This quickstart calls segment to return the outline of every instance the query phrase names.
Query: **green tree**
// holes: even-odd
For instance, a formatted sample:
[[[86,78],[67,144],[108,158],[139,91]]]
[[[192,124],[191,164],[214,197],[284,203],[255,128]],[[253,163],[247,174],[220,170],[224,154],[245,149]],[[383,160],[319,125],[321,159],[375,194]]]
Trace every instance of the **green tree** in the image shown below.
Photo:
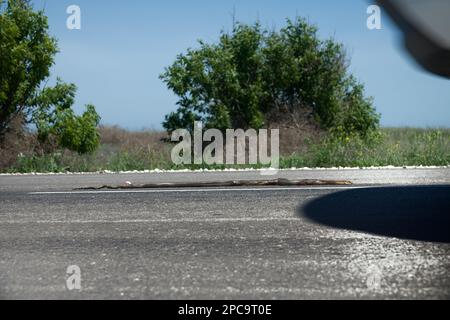
[[[76,88],[74,84],[64,84],[59,78],[55,87],[42,87],[50,75],[50,69],[54,63],[54,57],[58,51],[56,39],[50,36],[48,32],[48,21],[43,11],[34,11],[29,0],[0,0],[0,142],[16,117],[23,117],[27,123],[34,123],[38,130],[39,139],[44,142],[52,135],[56,136],[60,147],[67,148],[81,153],[90,152],[96,149],[99,143],[97,128],[99,117],[93,106],[87,106],[86,112],[81,116],[75,115],[71,108],[74,103]],[[75,135],[68,132],[77,132]],[[69,127],[64,129],[65,124]]]
[[[218,43],[210,44],[200,41],[198,47],[178,56],[175,61],[160,77],[178,97],[178,110],[167,115],[163,124],[166,130],[170,132],[179,128],[191,128],[193,120],[201,120],[208,126],[221,129],[232,128],[260,128],[282,119],[285,114],[307,116],[307,111],[313,114],[312,121],[324,129],[349,134],[366,135],[379,127],[379,117],[372,104],[372,100],[364,96],[364,87],[348,71],[348,63],[343,45],[331,39],[319,40],[317,33],[317,28],[300,17],[295,20],[287,20],[287,26],[278,31],[273,31],[262,28],[260,24],[248,25],[236,23],[231,33],[222,32]]]

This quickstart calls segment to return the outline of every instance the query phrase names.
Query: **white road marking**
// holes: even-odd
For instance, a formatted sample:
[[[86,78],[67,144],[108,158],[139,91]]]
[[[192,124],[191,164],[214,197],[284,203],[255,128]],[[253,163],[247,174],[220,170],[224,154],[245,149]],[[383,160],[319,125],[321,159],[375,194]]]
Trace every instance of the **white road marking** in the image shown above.
[[[338,187],[306,187],[296,186],[298,187],[264,188],[227,188],[189,189],[147,189],[143,190],[137,189],[123,190],[88,190],[66,191],[35,192],[27,193],[30,195],[60,195],[83,194],[102,194],[125,193],[181,193],[204,192],[237,192],[266,191],[285,191],[300,190],[298,191],[307,190],[342,190],[357,189],[368,188],[364,186],[354,186],[350,187],[346,186]]]

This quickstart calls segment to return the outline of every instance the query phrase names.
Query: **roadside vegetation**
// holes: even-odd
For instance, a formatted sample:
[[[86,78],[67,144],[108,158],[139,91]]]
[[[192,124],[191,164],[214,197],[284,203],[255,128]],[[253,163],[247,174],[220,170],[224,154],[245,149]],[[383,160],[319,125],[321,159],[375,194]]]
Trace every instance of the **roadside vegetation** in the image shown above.
[[[346,167],[397,166],[445,166],[450,165],[450,129],[383,128],[378,139],[372,146],[362,141],[358,137],[349,138],[344,141],[324,138],[319,142],[315,142],[308,139],[286,141],[281,137],[284,146],[280,164],[282,168],[322,167],[326,168],[339,166]],[[23,143],[16,145],[9,164],[1,168],[0,172],[19,173],[42,172],[72,172],[125,171],[163,169],[197,169],[258,168],[258,166],[201,166],[197,165],[181,166],[174,166],[169,155],[173,145],[161,140],[167,133],[148,130],[132,132],[115,127],[99,127],[101,144],[98,150],[90,154],[81,155],[73,151],[65,150],[49,154],[39,155],[33,153],[34,135],[25,138],[28,144]],[[5,150],[2,150],[2,160],[5,159]]]
[[[286,21],[286,25],[278,30],[265,29],[258,23],[248,24],[234,23],[231,32],[222,32],[218,40],[211,43],[200,41],[196,46],[177,56],[174,62],[163,71],[160,78],[178,97],[178,109],[166,116],[162,124],[166,132],[150,131],[131,132],[117,127],[100,126],[100,116],[93,105],[87,105],[84,114],[76,115],[72,108],[75,101],[77,86],[58,79],[53,86],[49,86],[50,71],[58,51],[57,41],[49,33],[48,21],[43,11],[34,11],[30,0],[0,0],[0,172],[18,173],[37,172],[64,172],[125,171],[161,169],[222,169],[230,167],[223,165],[173,165],[170,155],[173,146],[167,139],[174,130],[184,128],[192,131],[193,121],[203,121],[205,128],[280,129],[281,168],[350,166],[355,167],[383,166],[450,165],[450,129],[380,129],[380,116],[376,111],[371,97],[366,96],[363,84],[349,72],[349,62],[343,45],[332,39],[319,39],[316,26],[301,18]],[[256,167],[235,165],[231,168]]]

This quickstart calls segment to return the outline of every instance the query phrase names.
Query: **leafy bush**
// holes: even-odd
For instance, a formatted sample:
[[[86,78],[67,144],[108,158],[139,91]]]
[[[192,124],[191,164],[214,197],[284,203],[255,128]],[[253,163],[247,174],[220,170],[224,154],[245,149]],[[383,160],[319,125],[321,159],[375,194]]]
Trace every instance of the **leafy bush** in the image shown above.
[[[72,109],[68,109],[58,115],[54,127],[54,131],[58,141],[59,146],[82,154],[87,153],[91,153],[97,149],[100,143],[100,137],[97,129],[100,119],[99,115],[95,112],[95,107],[91,105],[87,105],[86,110],[81,116],[77,116],[74,114]]]
[[[178,110],[166,116],[163,126],[169,132],[181,128],[192,129],[193,120],[203,121],[206,126],[222,129],[231,128],[260,128],[266,126],[287,114],[304,116],[309,113],[313,114],[312,120],[324,129],[345,135],[357,134],[363,137],[379,127],[379,117],[372,105],[372,100],[364,96],[364,88],[348,71],[345,52],[342,45],[332,39],[320,40],[317,35],[317,28],[300,17],[293,21],[287,19],[287,25],[278,32],[264,29],[257,23],[253,25],[235,24],[231,33],[222,32],[218,43],[210,44],[200,41],[198,49],[190,49],[184,54],[179,55],[171,66],[166,69],[161,78],[178,97]]]

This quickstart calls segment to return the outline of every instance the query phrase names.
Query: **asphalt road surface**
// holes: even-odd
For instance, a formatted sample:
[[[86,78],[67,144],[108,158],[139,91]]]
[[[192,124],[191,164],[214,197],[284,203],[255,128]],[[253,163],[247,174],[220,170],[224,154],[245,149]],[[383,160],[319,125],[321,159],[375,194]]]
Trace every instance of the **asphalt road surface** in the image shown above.
[[[299,187],[182,189],[109,191],[74,191],[74,188],[131,182],[136,183],[203,181],[260,178],[256,172],[159,174],[20,176],[0,176],[0,298],[5,299],[300,299],[409,298],[450,299],[450,169],[391,170],[357,170],[289,171],[280,173],[277,177],[352,180],[356,184],[349,187]],[[76,265],[81,270],[81,290],[69,290],[67,286],[67,267]]]

